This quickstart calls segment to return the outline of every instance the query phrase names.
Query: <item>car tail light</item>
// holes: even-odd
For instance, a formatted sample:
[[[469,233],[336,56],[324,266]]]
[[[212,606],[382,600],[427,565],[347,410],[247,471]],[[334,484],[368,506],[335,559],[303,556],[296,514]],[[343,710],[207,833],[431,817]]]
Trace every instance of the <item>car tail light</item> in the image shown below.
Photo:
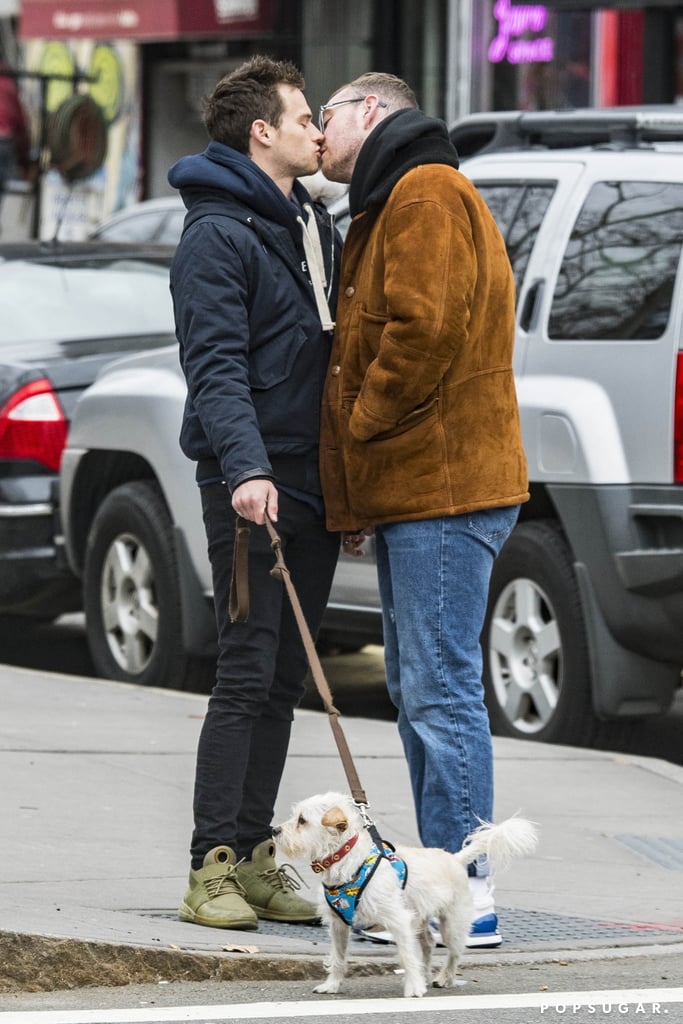
[[[59,468],[61,457],[66,441],[68,424],[60,403],[49,381],[45,379],[39,379],[19,388],[0,410],[0,459],[32,460],[39,463],[56,472]]]
[[[675,395],[674,400],[674,483],[683,483],[683,351],[678,352]]]

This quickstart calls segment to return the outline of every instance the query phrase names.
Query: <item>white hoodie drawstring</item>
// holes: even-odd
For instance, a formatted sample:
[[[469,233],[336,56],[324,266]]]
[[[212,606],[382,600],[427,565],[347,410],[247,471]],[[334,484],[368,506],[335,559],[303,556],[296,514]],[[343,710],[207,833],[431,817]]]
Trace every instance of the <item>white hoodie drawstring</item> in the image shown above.
[[[323,255],[315,214],[310,204],[305,204],[304,209],[308,216],[308,225],[301,216],[296,217],[302,227],[304,249],[319,316],[323,330],[333,330],[335,325],[331,316],[325,292],[326,280]]]

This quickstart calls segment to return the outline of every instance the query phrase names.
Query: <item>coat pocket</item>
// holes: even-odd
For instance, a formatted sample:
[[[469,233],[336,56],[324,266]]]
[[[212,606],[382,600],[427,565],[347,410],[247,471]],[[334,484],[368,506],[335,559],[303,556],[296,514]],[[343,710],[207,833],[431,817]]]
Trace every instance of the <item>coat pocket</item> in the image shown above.
[[[434,402],[416,418],[385,435],[378,436],[364,442],[353,440],[347,446],[345,465],[351,512],[364,522],[380,522],[423,514],[426,509],[443,506],[446,486],[445,454],[443,436],[437,412],[438,404]]]
[[[279,384],[291,375],[294,364],[306,341],[306,334],[299,324],[285,331],[282,331],[250,350],[249,378],[251,387],[257,390],[267,390]]]
[[[362,308],[359,312],[358,328],[360,340],[366,346],[375,354],[379,347],[379,343],[383,332],[388,321],[388,316],[385,314],[380,314],[372,313]]]
[[[435,426],[437,411],[438,397],[434,395],[407,414],[391,429],[379,432],[372,437],[369,443],[396,438],[409,432],[427,420],[434,420]]]

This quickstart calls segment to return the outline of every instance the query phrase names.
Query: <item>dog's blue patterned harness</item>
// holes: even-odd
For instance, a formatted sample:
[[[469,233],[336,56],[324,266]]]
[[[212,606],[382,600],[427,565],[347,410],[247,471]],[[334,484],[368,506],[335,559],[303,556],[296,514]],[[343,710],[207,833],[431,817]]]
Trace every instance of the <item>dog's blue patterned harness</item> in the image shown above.
[[[330,887],[323,885],[326,900],[331,909],[340,916],[347,925],[352,925],[362,893],[383,859],[387,860],[395,871],[401,884],[401,888],[405,888],[408,870],[405,861],[398,857],[392,847],[384,842],[382,850],[375,844],[353,879],[340,886]]]

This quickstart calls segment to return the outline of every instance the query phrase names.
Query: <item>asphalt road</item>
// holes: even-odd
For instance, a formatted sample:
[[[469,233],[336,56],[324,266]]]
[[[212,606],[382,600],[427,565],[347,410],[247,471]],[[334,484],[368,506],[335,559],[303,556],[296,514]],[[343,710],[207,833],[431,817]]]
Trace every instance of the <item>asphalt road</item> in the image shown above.
[[[82,615],[64,616],[54,624],[0,630],[0,662],[41,670],[86,676],[94,675],[85,637]],[[345,716],[395,720],[395,711],[386,694],[381,647],[369,646],[356,654],[334,654],[322,658],[324,670],[338,709]],[[680,690],[669,714],[640,723],[628,744],[614,748],[620,751],[662,758],[676,764],[683,764],[683,690]],[[311,680],[304,704],[307,708],[321,709],[323,704]]]
[[[615,1020],[661,1021],[670,1024],[683,1021],[683,995],[679,985],[680,946],[666,950],[650,948],[617,951],[613,956],[588,956],[552,962],[482,966],[474,964],[461,968],[461,985],[448,991],[430,990],[424,999],[400,999],[400,980],[391,975],[350,978],[339,996],[315,996],[311,982],[183,982],[38,993],[0,994],[0,1024],[66,1024],[113,1024],[171,1024],[176,1021],[215,1022],[259,1020],[341,1022],[370,1020],[381,1024],[540,1024],[570,1020],[575,1024]]]

